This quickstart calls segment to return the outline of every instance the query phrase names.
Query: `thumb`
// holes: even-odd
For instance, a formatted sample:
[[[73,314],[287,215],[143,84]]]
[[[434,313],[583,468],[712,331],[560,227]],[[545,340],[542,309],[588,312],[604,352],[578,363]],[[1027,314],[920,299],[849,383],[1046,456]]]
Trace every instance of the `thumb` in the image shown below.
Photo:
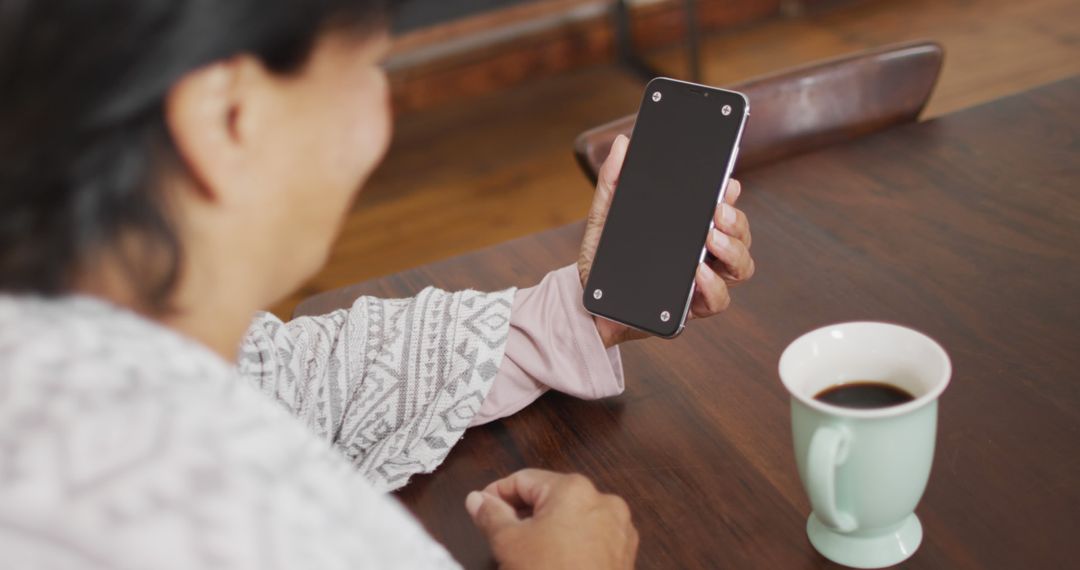
[[[629,138],[620,133],[613,142],[608,156],[602,165],[598,174],[597,191],[594,195],[593,209],[602,208],[605,212],[610,203],[622,169],[629,143]]]
[[[586,219],[586,225],[578,262],[579,275],[583,284],[587,279],[603,227],[606,221],[607,214],[612,202],[615,189],[627,151],[629,140],[625,135],[619,134],[612,145],[609,155],[600,169],[597,186],[589,212]]]
[[[483,531],[485,535],[490,536],[502,529],[516,524],[520,521],[514,508],[499,497],[485,492],[473,491],[466,497],[466,507],[475,525]]]

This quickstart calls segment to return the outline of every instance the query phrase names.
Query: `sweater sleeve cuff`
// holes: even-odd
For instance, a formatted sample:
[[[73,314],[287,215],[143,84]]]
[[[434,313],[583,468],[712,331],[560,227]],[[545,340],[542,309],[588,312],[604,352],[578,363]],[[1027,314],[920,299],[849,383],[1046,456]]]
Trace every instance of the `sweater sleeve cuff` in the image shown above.
[[[550,273],[535,287],[517,290],[512,309],[509,335],[504,357],[493,385],[472,425],[477,425],[515,413],[534,401],[550,388],[583,399],[596,399],[618,395],[625,389],[620,351],[617,347],[605,348],[597,330],[592,315],[585,310],[581,302],[582,290],[576,266],[571,265]]]
[[[565,321],[573,338],[572,347],[577,353],[577,360],[582,363],[583,370],[579,377],[585,382],[574,382],[572,377],[564,379],[553,378],[547,386],[560,391],[584,399],[598,399],[618,395],[624,391],[624,381],[621,355],[618,346],[605,348],[597,329],[593,315],[586,311],[581,301],[583,292],[578,271],[574,264],[560,269],[550,274],[561,292],[559,306],[564,313]]]

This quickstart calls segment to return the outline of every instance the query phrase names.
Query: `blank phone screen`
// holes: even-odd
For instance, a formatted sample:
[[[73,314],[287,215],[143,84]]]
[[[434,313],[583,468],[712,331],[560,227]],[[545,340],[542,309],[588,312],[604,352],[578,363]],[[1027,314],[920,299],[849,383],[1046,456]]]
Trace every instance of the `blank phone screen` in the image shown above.
[[[647,85],[627,154],[586,287],[585,304],[590,311],[665,337],[676,333],[688,303],[696,269],[736,149],[746,111],[745,98],[733,92],[659,78]]]

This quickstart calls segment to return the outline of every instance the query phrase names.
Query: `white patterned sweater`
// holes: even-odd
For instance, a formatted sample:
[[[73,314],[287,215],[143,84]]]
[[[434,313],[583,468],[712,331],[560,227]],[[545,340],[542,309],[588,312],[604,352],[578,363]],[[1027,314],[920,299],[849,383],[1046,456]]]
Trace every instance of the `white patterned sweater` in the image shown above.
[[[503,358],[514,291],[446,293],[429,287],[413,299],[389,300],[362,297],[348,310],[284,323],[269,314],[259,314],[249,329],[235,367],[189,339],[132,313],[84,296],[50,300],[0,295],[0,568],[231,569],[443,568],[458,565],[385,490],[403,486],[412,474],[434,470],[479,410]]]

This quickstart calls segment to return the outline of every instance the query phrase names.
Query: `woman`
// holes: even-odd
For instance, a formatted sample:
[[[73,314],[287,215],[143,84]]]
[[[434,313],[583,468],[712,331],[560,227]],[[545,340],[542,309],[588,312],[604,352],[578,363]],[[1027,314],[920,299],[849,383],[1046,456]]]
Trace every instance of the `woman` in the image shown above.
[[[0,554],[12,567],[255,568],[455,567],[455,563],[385,491],[403,486],[411,474],[433,470],[468,426],[512,414],[552,387],[586,398],[614,395],[623,389],[617,344],[635,336],[620,325],[592,318],[579,306],[581,290],[627,146],[620,138],[603,168],[579,261],[529,289],[490,293],[426,290],[410,300],[358,299],[351,309],[285,323],[257,310],[286,295],[320,267],[355,194],[381,159],[391,133],[386,77],[377,65],[388,45],[383,2],[372,0],[105,0],[61,3],[0,0]],[[638,540],[624,501],[599,492],[583,477],[525,469],[468,496],[465,507],[507,567],[631,567]],[[708,246],[719,260],[699,268],[692,316],[702,318],[727,308],[727,283],[747,279],[753,271],[746,217],[730,204],[716,210],[718,227]]]

